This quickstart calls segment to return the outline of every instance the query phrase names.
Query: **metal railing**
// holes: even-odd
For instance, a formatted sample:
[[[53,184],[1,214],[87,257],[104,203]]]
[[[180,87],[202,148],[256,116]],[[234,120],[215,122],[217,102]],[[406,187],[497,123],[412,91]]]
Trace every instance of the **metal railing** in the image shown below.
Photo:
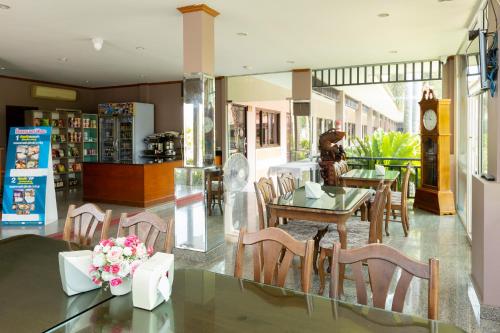
[[[419,158],[407,158],[385,157],[348,157],[347,160],[349,167],[356,169],[374,169],[375,164],[384,165],[385,168],[399,171],[399,175],[398,186],[400,187],[402,183],[404,172],[408,163],[411,163],[413,170],[412,174],[410,178],[408,193],[408,198],[414,198],[414,190],[419,186],[421,179],[421,163]]]

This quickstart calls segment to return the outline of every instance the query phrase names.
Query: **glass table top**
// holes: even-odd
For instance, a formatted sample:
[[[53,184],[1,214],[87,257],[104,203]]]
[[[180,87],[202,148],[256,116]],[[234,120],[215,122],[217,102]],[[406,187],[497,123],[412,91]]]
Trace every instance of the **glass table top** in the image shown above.
[[[346,173],[341,175],[341,178],[346,179],[355,179],[378,180],[392,180],[396,179],[399,175],[399,171],[391,170],[385,170],[385,175],[377,175],[375,170],[365,169],[352,169]]]
[[[175,271],[173,292],[170,300],[161,304],[151,312],[133,307],[132,294],[115,297],[68,321],[52,331],[57,333],[84,332],[272,332],[444,332],[450,333],[463,331],[451,325],[432,321],[422,318],[333,300],[323,297],[261,284],[203,270],[189,269]]]
[[[338,187],[330,186],[322,186],[324,193],[319,199],[306,198],[305,187],[301,187],[290,193],[280,196],[273,200],[272,205],[295,207],[317,209],[332,211],[339,211],[341,212],[350,211],[356,207],[359,202],[367,197],[371,192],[370,190],[361,188]]]
[[[58,253],[64,251],[79,250],[67,242],[34,235],[24,235],[8,238],[0,241],[0,299],[1,306],[0,315],[0,332],[42,332],[56,326],[65,321],[112,297],[110,293],[99,289],[68,297],[63,291],[59,272]]]

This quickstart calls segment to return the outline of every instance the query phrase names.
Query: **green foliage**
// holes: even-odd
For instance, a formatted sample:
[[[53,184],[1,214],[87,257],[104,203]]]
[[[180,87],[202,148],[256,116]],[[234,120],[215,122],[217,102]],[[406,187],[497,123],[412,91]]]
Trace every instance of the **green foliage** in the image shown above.
[[[370,136],[367,136],[363,139],[356,137],[354,145],[346,148],[347,157],[351,157],[394,158],[420,158],[420,137],[409,133],[397,132],[384,132],[383,130],[379,129]],[[374,164],[395,165],[399,165],[403,162],[397,160],[391,161],[374,160],[369,162],[369,168],[374,168]],[[419,165],[419,162],[414,163]]]
[[[303,139],[300,141],[300,145],[302,149],[306,149],[306,150],[310,149],[310,143],[308,139]]]

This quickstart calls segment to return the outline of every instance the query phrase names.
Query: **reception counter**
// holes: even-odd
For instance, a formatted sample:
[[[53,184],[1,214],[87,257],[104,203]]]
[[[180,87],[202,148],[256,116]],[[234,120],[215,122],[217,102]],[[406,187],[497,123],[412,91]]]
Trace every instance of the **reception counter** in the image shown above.
[[[182,167],[184,161],[180,160],[176,160],[167,162],[150,164],[129,164],[107,163],[83,163],[83,199],[87,202],[102,202],[133,206],[142,207],[148,207],[153,205],[170,201],[174,199],[174,168]]]

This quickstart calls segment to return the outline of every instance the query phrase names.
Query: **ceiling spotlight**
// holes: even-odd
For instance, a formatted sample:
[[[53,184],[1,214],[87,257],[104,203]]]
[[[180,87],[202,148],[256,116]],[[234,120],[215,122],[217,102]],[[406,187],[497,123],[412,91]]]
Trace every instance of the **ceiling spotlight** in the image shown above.
[[[389,53],[394,54],[398,53],[398,51],[396,50],[390,50]]]
[[[244,32],[238,32],[237,35],[243,37],[249,36],[248,35],[248,33]]]
[[[11,7],[5,4],[0,3],[0,9],[7,10],[11,8]]]
[[[92,40],[93,46],[96,51],[100,51],[102,49],[104,41],[103,38],[99,37],[94,37],[96,38],[92,38]]]
[[[245,66],[241,66],[245,69],[248,70],[252,69],[252,67],[248,65],[243,65]]]
[[[89,83],[89,80],[85,80],[85,83]]]
[[[438,2],[450,2],[454,0],[452,0],[438,0]]]
[[[6,70],[6,67],[1,66],[0,69],[1,70]]]
[[[295,62],[296,61],[290,60],[285,61],[289,64],[294,64]]]
[[[145,50],[145,48],[141,46],[137,46],[136,49],[136,50],[141,51]]]
[[[385,18],[389,16],[389,13],[379,13],[377,16],[381,18]]]
[[[56,59],[60,62],[67,62],[68,60],[68,58],[66,57],[61,57]]]

